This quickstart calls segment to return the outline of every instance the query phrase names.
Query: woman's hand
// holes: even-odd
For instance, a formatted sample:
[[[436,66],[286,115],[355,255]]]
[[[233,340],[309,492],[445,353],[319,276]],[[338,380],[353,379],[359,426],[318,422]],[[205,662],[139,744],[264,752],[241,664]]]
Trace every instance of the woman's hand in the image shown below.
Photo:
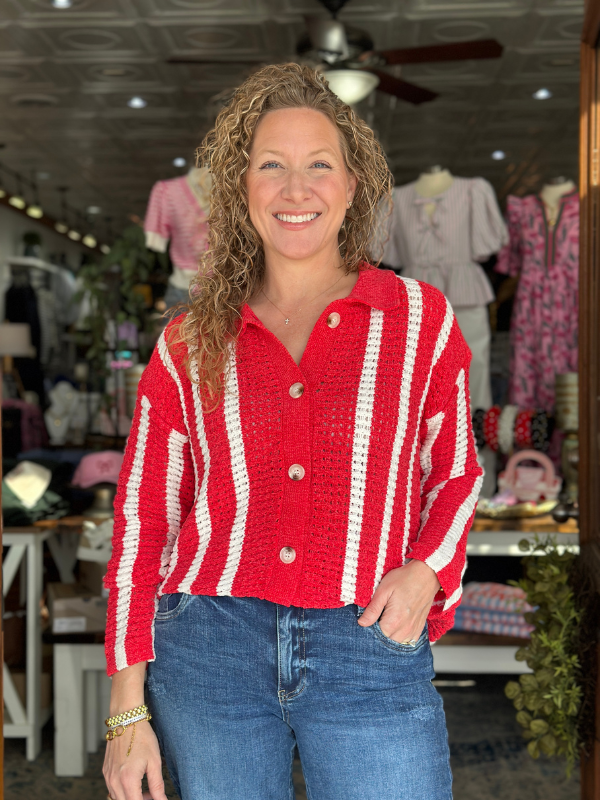
[[[433,570],[422,561],[412,560],[404,566],[389,571],[380,582],[370,602],[358,620],[360,625],[367,627],[379,620],[380,627],[385,636],[399,642],[418,640],[422,632],[434,598],[440,587],[437,576]]]
[[[114,800],[167,800],[162,775],[162,765],[159,745],[155,734],[148,721],[135,723],[135,737],[132,743],[134,726],[127,726],[122,736],[118,736],[107,742],[103,772],[109,795]],[[144,680],[147,662],[143,661],[130,666],[114,674],[112,678],[110,710],[110,717],[144,705]],[[149,792],[142,794],[142,780],[145,773],[147,775]],[[131,753],[127,755],[131,744]]]
[[[115,800],[167,800],[162,773],[161,757],[157,738],[148,721],[135,723],[135,736],[130,755],[126,756],[131,742],[133,726],[127,727],[122,736],[116,737],[107,744],[103,772],[109,795]],[[147,775],[149,791],[142,794],[142,780],[145,773]]]

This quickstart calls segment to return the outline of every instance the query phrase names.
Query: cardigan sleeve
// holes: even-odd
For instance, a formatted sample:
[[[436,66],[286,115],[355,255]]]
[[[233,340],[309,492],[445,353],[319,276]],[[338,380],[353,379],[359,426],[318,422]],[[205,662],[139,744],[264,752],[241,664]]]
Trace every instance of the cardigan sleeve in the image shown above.
[[[432,609],[432,617],[448,611],[459,602],[462,593],[461,582],[466,562],[466,540],[471,526],[482,481],[483,472],[477,461],[477,454],[471,425],[468,380],[471,355],[454,318],[446,347],[433,370],[421,432],[420,464],[421,468],[421,506],[419,535],[410,553],[410,558],[424,561],[436,572],[441,587]]]
[[[486,260],[492,255],[499,252],[508,242],[508,231],[499,208],[494,191],[490,183],[482,178],[476,178],[472,180],[471,191],[471,255],[473,260],[481,262]]]
[[[175,545],[180,528],[194,504],[195,471],[176,373],[163,334],[139,385],[136,409],[119,479],[115,505],[112,555],[104,582],[109,592],[105,645],[108,675],[138,662],[154,660],[154,623],[158,588],[167,574],[171,553]]]
[[[172,235],[171,226],[169,218],[166,189],[166,185],[164,181],[158,181],[152,188],[144,221],[144,226],[146,245],[149,249],[158,252],[166,252],[167,248],[168,242]]]

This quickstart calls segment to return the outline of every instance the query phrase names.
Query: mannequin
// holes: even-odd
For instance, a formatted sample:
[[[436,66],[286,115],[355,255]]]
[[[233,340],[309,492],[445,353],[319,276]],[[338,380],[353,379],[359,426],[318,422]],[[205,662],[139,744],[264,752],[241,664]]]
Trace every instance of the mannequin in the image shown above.
[[[562,176],[558,176],[550,180],[548,184],[545,184],[540,192],[540,197],[544,204],[549,225],[555,225],[560,204],[560,199],[564,196],[574,191],[576,187],[573,181]]]
[[[170,254],[173,270],[165,298],[166,307],[170,308],[178,302],[187,301],[190,281],[196,276],[200,256],[205,251],[208,240],[208,217],[210,210],[211,177],[207,168],[192,168],[187,175],[172,179],[157,182],[152,190],[144,223],[147,247],[158,252],[166,252],[169,241],[171,241]]]

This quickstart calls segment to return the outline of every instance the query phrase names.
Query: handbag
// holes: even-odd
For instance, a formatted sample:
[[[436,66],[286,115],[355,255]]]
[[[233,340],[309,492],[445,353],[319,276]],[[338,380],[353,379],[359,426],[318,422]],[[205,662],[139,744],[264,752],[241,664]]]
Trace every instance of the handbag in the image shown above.
[[[561,487],[561,479],[556,475],[553,463],[546,455],[534,450],[524,450],[516,453],[507,461],[506,469],[498,476],[498,484],[501,492],[507,490],[513,493],[520,502],[538,502],[542,500],[553,500],[557,498]],[[522,461],[535,461],[540,466],[520,466]]]

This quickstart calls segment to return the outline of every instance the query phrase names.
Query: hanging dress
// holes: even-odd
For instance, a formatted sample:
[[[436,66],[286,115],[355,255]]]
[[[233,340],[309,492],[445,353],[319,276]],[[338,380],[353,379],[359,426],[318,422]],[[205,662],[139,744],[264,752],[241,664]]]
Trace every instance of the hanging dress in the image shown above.
[[[509,402],[522,408],[537,407],[552,413],[555,399],[555,378],[557,374],[578,371],[578,273],[579,251],[579,194],[575,190],[561,197],[555,223],[550,225],[542,199],[536,195],[522,197],[508,196],[507,211],[510,241],[499,255],[495,271],[520,278],[511,323],[511,362],[509,390]]]

